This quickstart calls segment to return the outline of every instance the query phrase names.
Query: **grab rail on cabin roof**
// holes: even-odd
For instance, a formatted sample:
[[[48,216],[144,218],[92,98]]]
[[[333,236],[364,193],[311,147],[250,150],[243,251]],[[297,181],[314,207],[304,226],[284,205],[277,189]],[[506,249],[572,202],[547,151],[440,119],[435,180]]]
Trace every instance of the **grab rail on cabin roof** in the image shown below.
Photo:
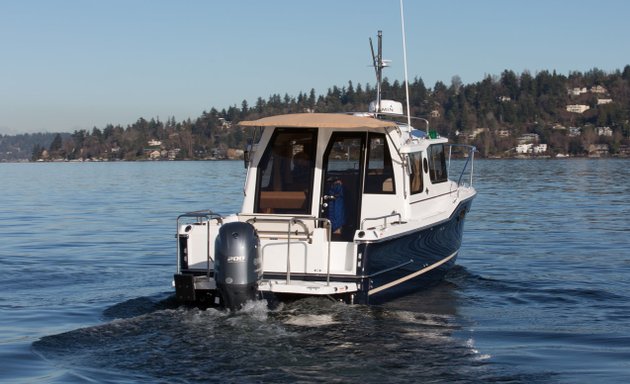
[[[223,217],[219,214],[215,213],[210,210],[201,210],[199,211],[195,211],[182,214],[177,217],[177,229],[176,233],[177,253],[177,274],[179,274],[181,270],[181,266],[180,243],[179,239],[180,237],[180,218],[195,218],[197,223],[200,224],[202,223],[204,219],[208,222],[211,220],[216,220],[220,226],[223,222]],[[210,225],[207,225],[207,276],[210,277]]]
[[[330,220],[326,218],[318,218],[313,216],[281,217],[261,217],[257,216],[245,221],[253,225],[258,222],[275,223],[287,223],[288,227],[286,234],[287,236],[287,259],[286,264],[287,268],[286,275],[286,284],[289,285],[291,281],[290,251],[292,227],[294,225],[299,225],[306,229],[304,233],[306,234],[308,243],[311,243],[311,233],[308,232],[308,227],[304,221],[313,221],[314,224],[322,222],[327,231],[327,257],[326,280],[326,285],[330,285],[330,267],[331,245],[331,230],[332,226]],[[280,233],[275,231],[272,233]],[[296,236],[298,233],[296,230]]]
[[[373,221],[383,219],[383,227],[387,227],[387,218],[398,216],[398,222],[402,222],[402,217],[401,213],[395,212],[393,212],[390,214],[378,217],[366,218],[361,221],[360,229],[363,230],[364,223],[367,221]]]

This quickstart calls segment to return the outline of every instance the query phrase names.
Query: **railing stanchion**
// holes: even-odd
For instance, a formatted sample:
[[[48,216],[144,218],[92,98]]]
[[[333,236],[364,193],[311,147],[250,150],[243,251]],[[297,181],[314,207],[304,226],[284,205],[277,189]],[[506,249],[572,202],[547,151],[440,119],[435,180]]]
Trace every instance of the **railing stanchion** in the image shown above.
[[[207,277],[210,278],[210,220],[217,220],[220,226],[223,222],[223,217],[220,215],[209,210],[204,210],[200,211],[195,211],[182,214],[177,217],[176,224],[177,226],[176,231],[177,253],[176,257],[177,259],[177,264],[176,273],[181,274],[181,258],[180,235],[179,228],[180,230],[180,218],[193,218],[197,220],[197,223],[203,223],[203,219],[205,219],[207,223],[207,242],[206,246],[207,248],[206,252],[207,256]]]

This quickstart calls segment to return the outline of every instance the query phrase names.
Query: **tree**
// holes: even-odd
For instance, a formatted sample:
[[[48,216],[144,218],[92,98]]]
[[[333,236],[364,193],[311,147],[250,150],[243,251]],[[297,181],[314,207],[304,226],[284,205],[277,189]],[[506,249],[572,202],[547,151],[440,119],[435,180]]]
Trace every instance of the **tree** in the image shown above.
[[[50,145],[49,149],[49,153],[52,155],[57,153],[61,150],[63,142],[62,139],[61,134],[57,133]]]
[[[36,161],[40,159],[44,149],[40,144],[35,144],[35,145],[32,152],[31,159],[32,161]]]
[[[459,75],[453,75],[451,79],[451,86],[450,91],[456,95],[458,95],[463,85],[462,81]]]
[[[520,88],[516,74],[512,71],[505,70],[501,76],[501,84],[506,92],[506,96],[509,96],[513,101],[517,98],[520,93]]]

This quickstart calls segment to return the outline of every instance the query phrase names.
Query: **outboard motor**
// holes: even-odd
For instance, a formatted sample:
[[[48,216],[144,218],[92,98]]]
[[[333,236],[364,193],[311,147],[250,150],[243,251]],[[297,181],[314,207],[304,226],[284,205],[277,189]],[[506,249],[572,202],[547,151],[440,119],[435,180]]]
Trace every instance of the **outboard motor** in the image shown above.
[[[262,270],[260,252],[260,242],[256,230],[251,224],[242,222],[232,222],[221,225],[215,244],[215,281],[224,306],[233,310],[239,309],[246,301],[257,299],[258,285],[262,277]]]

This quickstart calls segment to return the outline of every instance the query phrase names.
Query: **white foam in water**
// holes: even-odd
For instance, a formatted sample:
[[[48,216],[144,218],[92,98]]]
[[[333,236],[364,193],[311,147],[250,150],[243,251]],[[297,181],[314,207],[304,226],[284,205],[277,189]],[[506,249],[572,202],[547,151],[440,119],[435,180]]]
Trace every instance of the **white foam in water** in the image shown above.
[[[474,339],[471,338],[467,340],[466,344],[469,349],[476,355],[476,359],[474,360],[486,360],[491,358],[491,355],[487,354],[480,354],[478,350],[474,347]]]
[[[397,311],[393,313],[398,319],[407,322],[417,324],[421,324],[429,326],[450,327],[451,316],[446,315],[442,315],[427,313],[419,313],[407,311]]]
[[[249,315],[253,318],[258,320],[263,321],[267,320],[269,312],[268,303],[266,300],[257,300],[253,301],[247,301],[243,306],[238,312]]]
[[[315,315],[308,314],[306,315],[297,315],[290,318],[285,321],[285,324],[292,325],[310,327],[317,327],[329,325],[337,323],[333,318],[331,314]]]
[[[190,310],[184,309],[180,309],[181,312],[179,314],[182,318],[182,322],[188,323],[194,326],[197,325],[207,324],[210,320],[227,316],[218,310],[213,308],[210,308],[205,310],[195,309]]]

